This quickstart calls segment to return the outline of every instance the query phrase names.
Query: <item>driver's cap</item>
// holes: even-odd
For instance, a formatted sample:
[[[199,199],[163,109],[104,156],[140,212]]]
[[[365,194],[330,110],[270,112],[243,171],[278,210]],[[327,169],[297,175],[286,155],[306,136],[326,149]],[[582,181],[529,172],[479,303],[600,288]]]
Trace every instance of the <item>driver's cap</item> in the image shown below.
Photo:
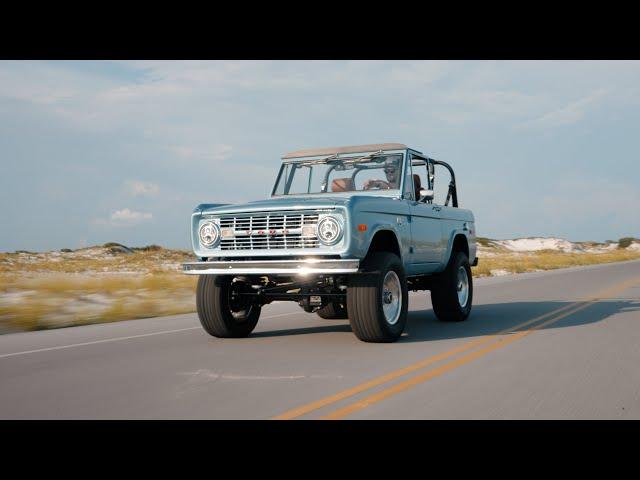
[[[398,159],[389,159],[389,158],[385,161],[384,166],[385,169],[390,167],[393,168],[397,168],[398,166]]]

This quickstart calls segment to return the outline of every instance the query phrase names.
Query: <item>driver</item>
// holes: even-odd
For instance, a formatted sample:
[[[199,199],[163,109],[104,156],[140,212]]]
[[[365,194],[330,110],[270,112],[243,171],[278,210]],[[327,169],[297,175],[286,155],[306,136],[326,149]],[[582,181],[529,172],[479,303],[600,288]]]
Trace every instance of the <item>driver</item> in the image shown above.
[[[388,181],[370,179],[365,181],[363,188],[365,190],[377,188],[382,189],[399,189],[399,175],[398,160],[387,160],[385,163],[384,170],[387,180]]]

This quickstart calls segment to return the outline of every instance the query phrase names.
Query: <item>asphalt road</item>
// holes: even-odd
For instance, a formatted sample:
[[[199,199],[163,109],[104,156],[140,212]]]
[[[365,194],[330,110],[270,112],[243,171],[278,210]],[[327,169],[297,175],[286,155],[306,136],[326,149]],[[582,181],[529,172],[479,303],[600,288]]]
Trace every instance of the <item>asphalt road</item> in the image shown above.
[[[640,419],[640,261],[484,279],[475,281],[474,307],[468,321],[454,324],[438,322],[432,312],[428,292],[411,293],[408,326],[401,340],[393,344],[366,344],[355,339],[346,320],[323,320],[287,302],[266,306],[254,334],[246,339],[216,339],[205,334],[194,314],[0,336],[0,419],[314,419]]]

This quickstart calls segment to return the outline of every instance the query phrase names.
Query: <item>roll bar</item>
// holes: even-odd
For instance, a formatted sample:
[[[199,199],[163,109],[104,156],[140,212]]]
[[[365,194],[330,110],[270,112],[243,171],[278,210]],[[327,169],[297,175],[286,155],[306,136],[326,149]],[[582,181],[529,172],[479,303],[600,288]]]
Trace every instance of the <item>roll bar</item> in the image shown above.
[[[443,161],[438,160],[431,158],[426,158],[430,161],[435,165],[440,165],[448,169],[451,177],[451,181],[450,181],[446,200],[444,205],[447,206],[450,199],[452,200],[452,206],[458,209],[458,205],[457,190],[456,185],[455,174],[451,166],[447,163]]]

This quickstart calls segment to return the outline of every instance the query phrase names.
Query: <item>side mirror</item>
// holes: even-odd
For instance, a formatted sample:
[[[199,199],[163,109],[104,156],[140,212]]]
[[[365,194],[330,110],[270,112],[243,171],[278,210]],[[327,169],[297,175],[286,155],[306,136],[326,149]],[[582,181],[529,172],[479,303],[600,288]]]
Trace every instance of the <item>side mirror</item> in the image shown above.
[[[433,190],[421,189],[420,192],[420,201],[424,201],[433,200],[434,198],[434,192]]]

